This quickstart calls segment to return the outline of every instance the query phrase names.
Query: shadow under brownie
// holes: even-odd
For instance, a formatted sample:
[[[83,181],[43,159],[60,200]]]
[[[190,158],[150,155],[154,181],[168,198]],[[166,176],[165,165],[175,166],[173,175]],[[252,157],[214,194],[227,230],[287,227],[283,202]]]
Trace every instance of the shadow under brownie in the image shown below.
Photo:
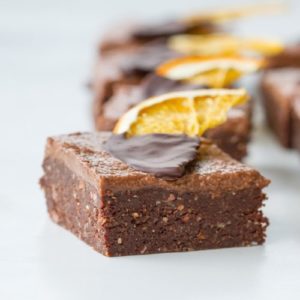
[[[265,232],[268,222],[261,210],[266,195],[261,191],[270,182],[255,170],[234,160],[210,142],[203,139],[198,150],[197,159],[188,169],[184,176],[172,182],[134,169],[114,157],[102,148],[111,133],[78,133],[49,138],[47,144],[43,166],[45,173],[40,182],[46,196],[48,211],[53,221],[69,230],[96,250],[107,256],[116,256],[140,254],[185,251],[240,246],[261,245],[265,240]]]

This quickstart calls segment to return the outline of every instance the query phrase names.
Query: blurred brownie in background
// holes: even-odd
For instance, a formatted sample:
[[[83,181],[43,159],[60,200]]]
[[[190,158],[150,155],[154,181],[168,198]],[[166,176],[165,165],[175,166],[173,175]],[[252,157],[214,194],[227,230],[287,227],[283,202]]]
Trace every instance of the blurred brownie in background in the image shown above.
[[[169,37],[178,34],[204,34],[221,31],[221,28],[214,23],[206,21],[200,21],[197,23],[188,23],[177,20],[172,20],[168,21],[163,21],[152,23],[126,22],[118,24],[113,28],[111,28],[108,32],[103,34],[102,40],[99,46],[99,52],[102,54],[106,54],[112,51],[119,51],[117,50],[128,51],[136,49],[151,41],[161,40],[165,41]]]
[[[103,79],[97,81],[98,86],[96,88],[97,93],[94,99],[94,107],[93,111],[96,130],[112,130],[117,121],[125,112],[138,103],[150,97],[170,92],[196,89],[201,87],[189,84],[185,84],[158,76],[153,73],[148,74],[140,81],[133,76],[130,80],[126,77],[122,80],[122,76],[117,80],[104,79],[105,75],[104,72],[98,75]],[[247,145],[251,137],[252,121],[252,102],[245,105],[233,108],[229,111],[228,120],[223,124],[216,128],[210,130],[206,132],[206,137],[211,138],[222,150],[231,155],[234,159],[241,160],[247,155]]]
[[[284,50],[280,53],[274,56],[269,57],[268,60],[268,64],[270,68],[294,67],[299,67],[300,69],[300,43],[297,43],[297,44],[286,46]]]
[[[223,29],[214,23],[204,22],[189,24],[178,21],[172,21],[148,25],[126,24],[122,26],[118,25],[117,34],[112,35],[110,30],[108,34],[103,37],[100,47],[100,52],[92,84],[93,94],[93,113],[96,130],[112,130],[119,117],[134,105],[150,97],[169,92],[199,88],[201,87],[183,84],[154,75],[155,69],[163,62],[184,55],[169,48],[166,42],[167,38],[177,34],[193,34],[219,32]],[[247,145],[250,140],[252,127],[251,120],[252,111],[251,103],[240,107],[234,108],[230,111],[228,121],[219,127],[207,132],[207,137],[211,138],[221,149],[236,159],[241,160],[247,155]]]
[[[298,144],[297,138],[300,133],[300,128],[298,120],[299,114],[299,105],[298,101],[300,94],[300,69],[294,68],[280,68],[282,69],[271,70],[267,71],[263,76],[261,85],[266,115],[268,123],[280,142],[284,147],[291,148]]]

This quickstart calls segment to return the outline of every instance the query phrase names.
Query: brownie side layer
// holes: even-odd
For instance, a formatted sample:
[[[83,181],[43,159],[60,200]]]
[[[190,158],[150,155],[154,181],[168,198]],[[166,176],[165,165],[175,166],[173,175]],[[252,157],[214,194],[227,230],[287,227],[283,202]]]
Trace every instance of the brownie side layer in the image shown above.
[[[100,203],[100,194],[99,190],[85,180],[80,176],[78,176],[67,167],[59,160],[46,157],[43,163],[43,167],[45,174],[39,182],[44,190],[47,202],[48,213],[53,221],[58,224],[69,230],[79,238],[89,244],[97,251],[106,255],[108,251],[105,239],[105,231],[103,213]]]
[[[63,226],[104,255],[113,256],[136,254],[182,251],[261,244],[265,239],[265,232],[268,222],[260,210],[265,196],[261,190],[269,183],[258,172],[233,160],[209,142],[203,141],[200,147],[198,161],[192,165],[185,176],[175,181],[169,182],[131,168],[103,151],[102,144],[108,137],[109,133],[75,134],[49,139],[43,166],[45,174],[41,180],[41,185],[46,194],[48,210],[53,221]]]
[[[292,112],[292,146],[300,152],[300,98],[299,96],[295,99],[294,100]]]
[[[290,102],[288,98],[281,94],[280,90],[278,87],[268,80],[268,72],[262,79],[261,89],[263,97],[263,102],[265,110],[268,125],[277,137],[281,145],[288,148],[291,147],[290,132],[290,128],[291,126],[290,121],[291,109]]]
[[[92,247],[97,251],[107,256],[116,256],[152,253],[186,251],[241,246],[258,245],[263,243],[265,239],[265,232],[268,222],[259,209],[265,196],[259,188],[248,188],[237,192],[233,195],[230,191],[223,193],[221,197],[214,198],[205,192],[186,192],[170,191],[155,187],[133,190],[115,191],[111,190],[99,191],[69,170],[63,163],[58,160],[46,159],[44,163],[45,176],[40,180],[46,194],[48,211],[53,221],[69,230]]]

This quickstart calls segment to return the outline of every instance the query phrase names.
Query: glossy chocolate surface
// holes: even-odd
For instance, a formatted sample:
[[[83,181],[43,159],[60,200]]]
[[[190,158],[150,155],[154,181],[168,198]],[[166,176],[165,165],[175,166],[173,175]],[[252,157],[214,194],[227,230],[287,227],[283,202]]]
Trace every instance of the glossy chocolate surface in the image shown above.
[[[123,135],[111,135],[105,144],[104,147],[110,154],[138,170],[153,174],[157,177],[163,177],[166,179],[175,179],[183,176],[185,172],[185,167],[197,157],[197,153],[200,143],[200,139],[189,137],[185,135],[155,134],[149,134],[127,138]]]

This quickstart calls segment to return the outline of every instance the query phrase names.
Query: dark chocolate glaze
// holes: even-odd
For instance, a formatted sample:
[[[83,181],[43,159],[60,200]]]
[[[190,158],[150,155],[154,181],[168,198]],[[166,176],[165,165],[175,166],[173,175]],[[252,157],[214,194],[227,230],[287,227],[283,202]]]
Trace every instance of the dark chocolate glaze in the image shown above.
[[[178,91],[184,91],[198,89],[203,87],[203,86],[192,84],[185,83],[178,81],[173,80],[154,74],[156,73],[151,73],[153,74],[150,74],[146,77],[145,78],[140,86],[140,96],[141,100],[139,102],[148,98],[154,96],[160,95],[166,93]]]
[[[197,154],[200,143],[200,138],[194,138],[183,135],[157,134],[150,134],[126,138],[124,134],[119,135],[111,135],[110,137],[104,145],[105,150],[117,158],[136,169],[147,173],[151,173],[158,177],[162,177],[168,180],[173,180],[181,177],[185,174],[186,166],[197,157]]]
[[[163,22],[141,26],[136,30],[133,33],[133,37],[139,39],[149,39],[154,38],[167,37],[173,35],[185,33],[189,31],[195,27],[195,26],[188,25],[181,22],[175,21],[167,21]]]
[[[135,30],[132,35],[135,39],[140,40],[149,40],[157,38],[166,38],[176,34],[193,33],[195,30],[201,33],[205,33],[212,32],[217,30],[217,26],[210,22],[205,21],[201,21],[197,24],[190,24],[178,21],[179,20],[171,20],[167,21],[159,22],[142,26]]]

